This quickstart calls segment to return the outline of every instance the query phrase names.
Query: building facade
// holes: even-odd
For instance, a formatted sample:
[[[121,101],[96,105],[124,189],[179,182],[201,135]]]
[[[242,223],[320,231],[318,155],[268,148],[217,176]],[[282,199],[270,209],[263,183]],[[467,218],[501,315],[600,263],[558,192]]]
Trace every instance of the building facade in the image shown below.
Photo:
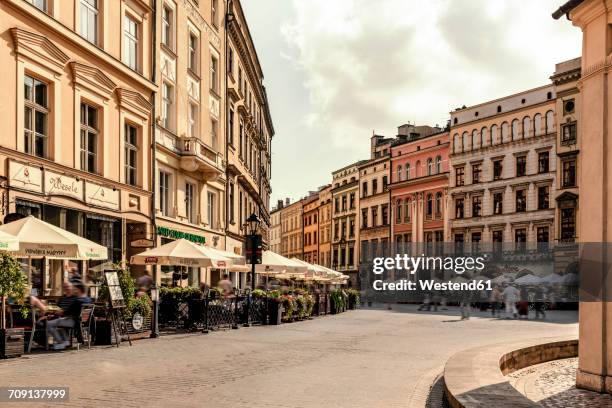
[[[303,226],[303,235],[302,239],[303,245],[303,255],[302,259],[307,262],[318,265],[319,261],[319,196],[318,192],[311,192],[309,196],[303,199],[302,203],[303,207],[303,218],[302,222]]]
[[[420,132],[417,128],[400,136],[391,148],[391,178],[392,182],[389,187],[391,208],[391,234],[393,241],[397,244],[407,243],[444,242],[448,236],[448,215],[449,133],[436,127],[421,127]]]
[[[394,139],[388,139],[375,134],[371,139],[371,155],[370,160],[358,166],[359,174],[359,234],[360,256],[361,262],[382,252],[382,248],[386,247],[390,238],[390,217],[388,185],[390,181],[390,159],[391,145]]]
[[[282,201],[279,201],[280,205],[272,209],[270,213],[269,243],[269,249],[277,254],[281,254],[281,217]]]
[[[331,267],[331,251],[332,221],[332,187],[331,184],[320,188],[318,194],[319,198],[318,213],[318,226],[319,230],[318,249],[318,254],[319,264],[326,267]]]
[[[360,161],[334,171],[332,176],[332,267],[350,277],[348,282],[349,286],[358,287],[359,253],[359,228],[358,224],[359,192],[359,166],[366,162]]]
[[[0,188],[3,223],[10,220],[9,214],[32,215],[108,247],[110,261],[119,262],[142,250],[132,247],[132,241],[152,237],[152,179],[150,170],[152,134],[152,106],[157,87],[151,62],[151,43],[155,27],[152,9],[143,2],[125,1],[101,2],[48,0],[44,1],[9,0],[0,2],[0,30],[5,40],[0,47],[0,57],[5,74],[0,80],[6,96],[0,101],[4,130],[0,139]],[[35,260],[32,281],[33,292],[42,295],[60,295],[66,260]],[[72,262],[88,281],[88,268],[96,262]]]
[[[503,98],[451,112],[450,179],[451,209],[451,240],[457,242],[551,242],[556,235],[555,215],[556,175],[556,98],[554,85],[548,85]]]
[[[281,250],[280,254],[288,258],[292,258],[295,257],[301,259],[303,258],[303,208],[302,200],[298,200],[293,203],[287,197],[284,207],[280,210],[281,230]]]

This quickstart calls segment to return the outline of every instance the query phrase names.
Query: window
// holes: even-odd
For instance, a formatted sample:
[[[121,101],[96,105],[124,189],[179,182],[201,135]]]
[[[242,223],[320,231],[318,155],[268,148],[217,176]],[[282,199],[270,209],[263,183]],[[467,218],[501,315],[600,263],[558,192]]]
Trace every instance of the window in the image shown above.
[[[405,199],[404,202],[404,219],[406,223],[412,222],[411,221],[411,202],[409,199]]]
[[[464,241],[464,235],[462,234],[455,234],[454,237],[454,241],[458,243],[463,243]]]
[[[527,239],[526,229],[522,228],[515,230],[515,243],[524,243],[528,240]]]
[[[350,193],[350,209],[354,209],[355,207],[355,193]]]
[[[196,216],[195,215],[195,207],[196,209],[195,200],[196,193],[195,195],[196,188],[194,184],[187,182],[185,185],[185,211],[188,222],[195,223]]]
[[[549,134],[554,133],[555,129],[554,119],[554,115],[553,111],[548,111],[546,114],[546,133]]]
[[[133,186],[137,185],[138,152],[138,130],[134,125],[126,123],[124,127],[124,132],[125,168],[125,183]]]
[[[82,102],[81,107],[81,123],[80,134],[81,166],[81,170],[93,173],[97,172],[98,123],[98,112],[97,108]]]
[[[408,163],[406,163],[405,168],[405,179],[408,180],[410,179],[410,164]]]
[[[512,140],[518,140],[519,136],[519,123],[518,119],[516,119],[512,121]]]
[[[561,240],[566,241],[573,241],[575,238],[576,208],[561,208],[561,221],[560,219],[561,226]]]
[[[377,194],[378,186],[378,181],[377,179],[373,179],[372,182],[372,194]]]
[[[396,223],[401,223],[402,219],[402,202],[401,200],[397,200],[396,207]]]
[[[242,120],[240,120],[239,127],[239,157],[242,158],[243,158],[243,153],[244,133],[244,124]]]
[[[163,216],[170,216],[170,174],[163,171],[159,171],[159,208]]]
[[[209,226],[214,229],[218,228],[216,217],[216,194],[213,192],[207,192],[207,217]]]
[[[189,102],[189,111],[188,122],[189,120],[188,135],[190,137],[196,137],[198,132],[197,133],[198,111],[198,105],[192,102]]]
[[[98,43],[98,0],[80,0],[80,30],[81,36],[88,40],[90,42],[96,44]]]
[[[548,209],[549,207],[549,187],[547,186],[541,186],[539,187],[538,188],[538,209],[542,210],[543,209]]]
[[[172,34],[173,18],[173,14],[172,10],[168,6],[164,6],[162,13],[162,24],[161,43],[168,47],[172,49]]]
[[[368,228],[368,209],[362,209],[362,228]]]
[[[371,213],[372,219],[371,218],[372,227],[376,227],[377,226],[378,216],[378,208],[377,206],[373,206],[371,209]]]
[[[547,173],[549,170],[549,152],[547,151],[545,152],[540,152],[538,155],[538,172],[541,173]]]
[[[188,68],[192,71],[196,73],[198,72],[198,38],[195,33],[191,32],[189,34],[188,48]]]
[[[355,221],[352,217],[349,222],[349,238],[350,238],[354,237],[355,229]]]
[[[471,242],[477,244],[481,242],[482,237],[482,233],[480,232],[473,232],[471,235]]]
[[[402,180],[402,167],[403,166],[399,165],[397,167],[397,180],[398,182]]]
[[[516,207],[515,211],[518,212],[525,212],[526,210],[526,190],[522,189],[516,191]]]
[[[540,243],[545,243],[549,242],[549,228],[547,227],[538,227],[537,230],[537,242]]]
[[[503,193],[501,192],[497,192],[493,193],[493,214],[495,215],[499,215],[503,213]]]
[[[565,160],[562,165],[563,172],[562,177],[562,187],[574,187],[576,184],[576,160]]]
[[[382,204],[382,225],[385,226],[389,224],[388,209],[388,205],[384,204],[383,206]]]
[[[218,0],[211,0],[211,19],[213,26],[218,27]]]
[[[457,198],[455,202],[455,217],[456,219],[460,219],[464,218],[464,199],[462,198]]]
[[[438,174],[442,172],[442,160],[441,156],[437,156],[436,159],[436,173],[438,173]]]
[[[234,184],[230,182],[229,187],[229,203],[228,201],[230,219],[230,223],[234,224],[235,220],[234,199]]]
[[[475,184],[480,183],[481,179],[481,174],[482,168],[481,164],[473,164],[472,167],[472,183]]]
[[[531,118],[529,117],[525,117],[523,120],[523,138],[527,138],[527,137],[531,136]]]
[[[501,159],[499,160],[494,160],[493,163],[493,180],[496,181],[502,179],[502,177],[503,163]]]
[[[230,109],[229,113],[228,124],[228,143],[233,146],[234,144],[234,113],[233,109]]]
[[[574,113],[575,108],[575,104],[574,99],[571,99],[564,102],[563,107],[564,115],[570,114]]]
[[[577,135],[577,129],[576,122],[573,122],[562,125],[562,129],[561,142],[563,144],[574,144],[576,143]]]
[[[427,195],[426,202],[426,217],[430,219],[433,217],[433,207],[434,205],[433,200],[433,196],[431,193]]]
[[[162,83],[162,107],[161,118],[163,126],[167,129],[171,129],[173,114],[172,115],[173,108],[173,97],[174,99],[173,91],[174,93],[173,86],[166,82]]]
[[[46,12],[48,11],[47,6],[47,0],[25,0],[28,2],[33,5],[37,8],[44,12]]]
[[[472,217],[479,217],[483,214],[481,214],[482,210],[482,197],[480,196],[475,196],[473,197],[472,198]]]
[[[460,167],[456,168],[456,186],[463,186],[464,184],[464,167]]]
[[[367,197],[368,193],[368,184],[365,180],[362,184],[362,197]]]
[[[534,135],[536,136],[540,136],[542,133],[542,115],[539,113],[534,116]]]
[[[495,230],[493,231],[492,232],[492,241],[495,243],[499,243],[503,242],[503,230]]]
[[[527,157],[525,156],[517,156],[516,159],[516,177],[526,176],[526,167]]]
[[[442,216],[442,194],[441,192],[437,192],[436,194],[435,203],[435,210],[436,218],[441,218]]]
[[[128,16],[125,16],[124,21],[124,51],[123,62],[129,67],[133,70],[138,70],[138,23],[132,18]]]
[[[428,158],[427,161],[427,174],[430,175],[434,174],[434,169],[433,160],[432,158]]]
[[[48,85],[42,82],[29,76],[24,76],[24,149],[25,153],[44,158],[48,158],[48,118],[49,114],[48,107]]]
[[[215,56],[211,55],[210,70],[210,89],[216,93],[218,93],[218,60]]]
[[[227,69],[229,74],[233,74],[234,66],[234,52],[232,48],[230,47],[228,47],[228,62]]]
[[[388,183],[388,179],[386,175],[382,177],[382,188],[384,192],[387,188]]]

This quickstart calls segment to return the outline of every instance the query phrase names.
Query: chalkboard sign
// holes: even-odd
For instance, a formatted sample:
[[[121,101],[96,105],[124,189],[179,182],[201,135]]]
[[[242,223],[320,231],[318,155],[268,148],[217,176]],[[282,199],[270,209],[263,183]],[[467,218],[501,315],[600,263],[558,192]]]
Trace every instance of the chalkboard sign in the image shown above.
[[[125,307],[125,300],[124,300],[118,276],[116,271],[104,271],[107,284],[109,291],[110,302],[113,309]]]

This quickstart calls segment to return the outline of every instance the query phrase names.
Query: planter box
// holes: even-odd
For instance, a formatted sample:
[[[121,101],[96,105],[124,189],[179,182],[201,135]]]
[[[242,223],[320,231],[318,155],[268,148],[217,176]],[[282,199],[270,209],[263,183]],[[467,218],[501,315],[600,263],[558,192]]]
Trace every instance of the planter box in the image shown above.
[[[4,330],[0,329],[0,358],[20,357],[24,352],[24,332],[22,328],[17,328],[15,329],[6,329]]]
[[[285,309],[282,307],[282,303],[274,301],[270,301],[268,304],[268,324],[273,325],[277,325],[281,324],[282,320],[282,315]]]

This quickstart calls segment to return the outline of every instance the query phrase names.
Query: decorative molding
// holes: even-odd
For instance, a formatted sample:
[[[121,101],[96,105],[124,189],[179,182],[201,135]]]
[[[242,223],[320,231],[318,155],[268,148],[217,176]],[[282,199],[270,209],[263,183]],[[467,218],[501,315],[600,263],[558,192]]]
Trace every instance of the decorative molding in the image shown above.
[[[135,91],[124,88],[118,87],[115,90],[120,106],[132,112],[137,114],[145,119],[147,119],[150,113],[151,113],[152,105],[144,96],[139,93]]]
[[[197,9],[193,5],[189,0],[182,0],[182,4],[188,16],[191,20],[194,23],[204,32],[208,34],[211,43],[218,48],[222,47],[221,46],[221,41],[217,33],[208,23],[201,15]]]
[[[75,83],[97,93],[101,93],[109,98],[117,86],[113,81],[100,70],[98,68],[74,61],[69,63],[73,74],[73,78]]]
[[[56,68],[55,71],[62,72],[66,64],[71,58],[47,38],[47,37],[37,34],[16,27],[10,29],[14,45],[14,50],[16,54],[26,56],[31,59],[38,62],[47,62],[51,64],[50,68]]]

